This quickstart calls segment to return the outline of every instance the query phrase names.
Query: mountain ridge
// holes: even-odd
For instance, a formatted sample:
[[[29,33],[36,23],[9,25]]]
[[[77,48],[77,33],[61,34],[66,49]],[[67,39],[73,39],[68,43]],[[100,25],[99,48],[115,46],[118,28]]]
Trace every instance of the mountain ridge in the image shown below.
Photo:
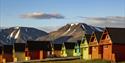
[[[59,30],[53,31],[49,33],[46,32],[35,28],[29,27],[14,27],[3,29],[0,31],[0,44],[8,44],[12,45],[14,43],[26,43],[27,40],[31,40],[42,41],[51,41],[56,43],[67,42],[67,41],[70,42],[76,42],[77,40],[81,40],[85,33],[86,34],[92,34],[94,30],[95,31],[101,31],[104,29],[102,28],[93,26],[85,24],[86,23],[70,23],[72,24],[67,24],[58,29]]]

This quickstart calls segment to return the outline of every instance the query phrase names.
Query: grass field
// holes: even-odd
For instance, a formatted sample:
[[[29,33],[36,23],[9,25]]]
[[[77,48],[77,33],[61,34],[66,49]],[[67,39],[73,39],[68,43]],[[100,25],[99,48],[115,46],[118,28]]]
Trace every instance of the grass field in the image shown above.
[[[93,60],[89,61],[91,60],[87,61],[82,60],[76,59],[78,60],[73,60],[61,61],[53,61],[41,62],[30,62],[33,63],[115,63],[113,62],[102,60]],[[125,62],[117,62],[120,63],[125,63]]]

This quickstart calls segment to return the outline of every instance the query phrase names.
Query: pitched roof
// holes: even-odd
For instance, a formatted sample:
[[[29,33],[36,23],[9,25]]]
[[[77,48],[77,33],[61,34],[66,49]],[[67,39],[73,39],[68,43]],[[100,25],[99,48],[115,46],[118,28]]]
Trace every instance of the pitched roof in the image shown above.
[[[13,45],[4,45],[3,48],[4,53],[13,53]]]
[[[125,28],[108,28],[107,26],[106,30],[107,30],[112,41],[112,43],[121,44],[125,44]]]
[[[89,34],[85,34],[85,37],[88,43],[90,41],[91,35]]]
[[[94,32],[97,40],[99,42],[101,38],[102,34],[102,32]]]
[[[61,50],[62,48],[62,44],[54,44],[54,50]]]
[[[78,45],[80,46],[81,42],[81,40],[77,40]]]
[[[15,51],[22,52],[20,51],[25,51],[26,44],[24,43],[14,43],[14,47]]]
[[[64,42],[64,44],[67,50],[68,49],[74,49],[76,43],[74,42]]]
[[[35,50],[51,50],[51,45],[50,41],[27,41],[27,46],[30,51]]]

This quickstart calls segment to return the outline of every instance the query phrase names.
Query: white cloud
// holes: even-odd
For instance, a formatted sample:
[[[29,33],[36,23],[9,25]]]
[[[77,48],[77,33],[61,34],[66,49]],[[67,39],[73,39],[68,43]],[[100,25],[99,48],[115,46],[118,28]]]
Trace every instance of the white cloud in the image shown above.
[[[125,27],[125,17],[121,16],[111,16],[107,17],[86,17],[85,20],[86,23],[89,24],[97,26],[108,27]]]
[[[30,19],[28,18],[37,19],[64,19],[64,16],[61,15],[57,13],[50,13],[52,14],[47,13],[37,12],[31,12],[33,13],[29,13],[23,14],[22,13],[21,18],[26,18]]]

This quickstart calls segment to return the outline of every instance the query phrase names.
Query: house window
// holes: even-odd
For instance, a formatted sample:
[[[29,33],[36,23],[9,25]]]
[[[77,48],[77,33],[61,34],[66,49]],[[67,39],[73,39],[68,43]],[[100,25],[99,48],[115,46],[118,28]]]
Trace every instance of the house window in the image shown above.
[[[86,50],[86,48],[83,49]]]
[[[75,52],[77,52],[77,49],[75,49]]]
[[[93,47],[93,50],[96,50],[96,47]]]
[[[102,38],[102,40],[106,39],[107,34],[104,34]]]
[[[93,36],[91,39],[91,42],[93,42],[95,38]]]
[[[108,48],[108,45],[105,45],[104,48]]]

